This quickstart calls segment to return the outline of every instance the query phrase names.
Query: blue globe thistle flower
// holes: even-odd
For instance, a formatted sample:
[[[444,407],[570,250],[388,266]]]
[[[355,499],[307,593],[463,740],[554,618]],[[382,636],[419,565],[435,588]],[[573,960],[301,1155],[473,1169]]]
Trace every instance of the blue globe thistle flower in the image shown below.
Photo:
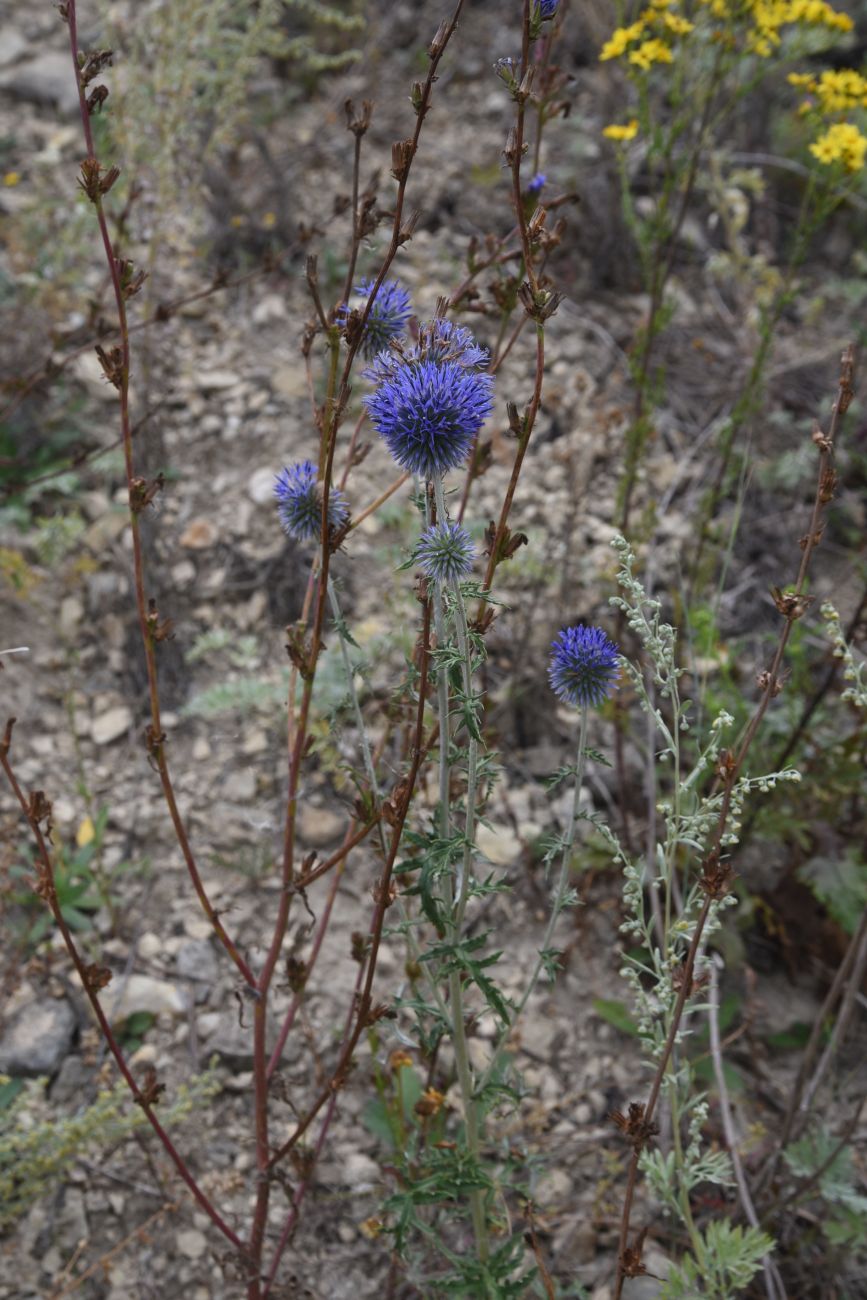
[[[386,280],[380,286],[365,325],[362,345],[365,356],[369,359],[388,346],[392,339],[404,333],[411,314],[411,303],[409,293],[396,280]],[[375,286],[375,279],[364,279],[354,289],[355,294],[367,301]],[[343,307],[339,318],[345,319],[349,310]]]
[[[278,511],[283,528],[291,536],[300,541],[319,539],[321,531],[322,503],[322,486],[317,477],[317,470],[311,461],[304,461],[289,468],[285,468],[276,476],[274,492],[278,502]],[[332,487],[329,494],[328,515],[328,529],[338,530],[349,518],[349,509],[341,492]]]
[[[364,399],[372,422],[384,440],[393,458],[403,469],[429,481],[440,477],[466,460],[478,432],[493,408],[493,377],[476,369],[487,360],[487,352],[476,344],[469,329],[437,319],[421,329],[418,342],[404,349],[400,344],[380,353],[365,375],[377,384],[375,392]]]
[[[450,583],[464,576],[471,570],[475,555],[475,548],[468,532],[458,523],[447,521],[430,526],[422,535],[415,552],[415,558],[426,577],[441,585]]]
[[[613,692],[619,676],[619,650],[601,629],[580,624],[563,630],[552,644],[549,678],[553,690],[562,701],[582,707],[597,707]]]
[[[547,181],[547,177],[545,173],[536,173],[527,184],[526,189],[526,194],[537,195],[540,193]]]
[[[365,378],[377,383],[393,378],[403,366],[421,361],[453,362],[467,369],[477,369],[486,365],[489,357],[488,349],[479,346],[468,328],[441,318],[436,318],[427,324],[420,327],[418,340],[410,345],[396,343],[390,348],[379,353],[373,362],[363,373]]]

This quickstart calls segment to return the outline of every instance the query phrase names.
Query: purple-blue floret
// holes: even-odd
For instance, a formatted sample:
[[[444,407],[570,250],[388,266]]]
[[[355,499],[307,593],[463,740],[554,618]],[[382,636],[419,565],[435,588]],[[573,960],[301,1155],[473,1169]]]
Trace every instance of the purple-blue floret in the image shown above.
[[[369,360],[388,346],[392,339],[404,334],[412,312],[410,294],[397,280],[385,280],[379,288],[365,324],[362,345],[364,354]],[[375,287],[375,279],[365,279],[355,286],[354,292],[366,302]],[[341,312],[344,318],[348,310],[344,307]]]
[[[470,331],[445,320],[436,320],[420,329],[418,342],[407,347],[399,345],[380,353],[364,375],[376,384],[375,392],[364,399],[371,419],[396,462],[407,471],[427,480],[437,479],[466,460],[476,436],[493,408],[493,377],[476,369],[487,361],[487,352],[476,344]]]
[[[416,549],[415,558],[427,578],[441,585],[452,583],[470,572],[475,556],[475,549],[469,533],[458,523],[448,521],[430,526],[422,535]]]
[[[322,485],[318,480],[316,467],[308,460],[282,470],[276,477],[274,491],[278,504],[278,513],[284,530],[298,541],[318,539],[321,533],[322,507]],[[328,513],[328,529],[337,530],[345,523],[349,516],[349,509],[341,492],[332,487],[329,494]]]
[[[562,630],[552,645],[549,678],[553,690],[562,701],[583,708],[600,706],[615,688],[620,674],[620,655],[617,647],[601,629],[580,624]]]

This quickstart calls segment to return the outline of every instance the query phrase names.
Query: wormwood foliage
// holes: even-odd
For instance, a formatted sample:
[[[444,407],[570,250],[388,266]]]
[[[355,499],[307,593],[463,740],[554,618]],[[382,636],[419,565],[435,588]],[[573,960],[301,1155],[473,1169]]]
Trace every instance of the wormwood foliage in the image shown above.
[[[122,1081],[111,1089],[99,1093],[96,1100],[73,1116],[60,1118],[53,1114],[45,1095],[47,1081],[43,1079],[29,1084],[0,1113],[0,1229],[8,1228],[37,1200],[57,1184],[79,1156],[103,1151],[148,1125],[144,1112],[131,1102],[126,1084]],[[195,1109],[208,1103],[221,1089],[213,1071],[208,1071],[179,1086],[170,1102],[160,1114],[168,1128],[185,1118]],[[9,1078],[1,1077],[0,1088],[13,1086]]]
[[[625,665],[643,711],[651,716],[662,746],[654,755],[660,765],[660,785],[668,768],[665,796],[656,803],[664,828],[652,869],[629,858],[607,825],[596,823],[623,868],[627,917],[621,929],[640,942],[641,956],[628,956],[622,974],[632,990],[638,1033],[650,1064],[661,1058],[672,1021],[684,962],[705,898],[698,872],[719,819],[722,792],[715,792],[712,778],[734,719],[723,711],[712,719],[702,740],[690,736],[690,701],[681,699],[674,627],[662,620],[660,602],[648,595],[634,574],[635,557],[628,544],[619,537],[613,543],[622,564],[618,579],[623,595],[612,598],[646,652],[647,666]],[[725,1217],[714,1221],[702,1234],[694,1223],[689,1194],[699,1183],[731,1184],[731,1163],[727,1153],[707,1150],[702,1136],[709,1109],[685,1050],[697,1013],[705,1008],[695,1000],[703,984],[699,963],[693,974],[692,1002],[688,1002],[667,1068],[664,1086],[677,1135],[669,1152],[645,1148],[639,1165],[665,1211],[682,1222],[688,1233],[691,1251],[674,1270],[664,1294],[671,1297],[704,1296],[725,1300],[747,1284],[774,1243],[764,1233],[734,1228]],[[735,784],[723,846],[730,850],[738,841],[745,798],[752,789],[770,790],[779,782],[800,780],[799,772],[789,769],[758,777],[742,776]],[[732,893],[712,900],[705,935],[709,937],[719,928],[722,909],[736,904]],[[648,884],[660,899],[656,918],[645,897]],[[676,883],[683,898],[677,906]]]

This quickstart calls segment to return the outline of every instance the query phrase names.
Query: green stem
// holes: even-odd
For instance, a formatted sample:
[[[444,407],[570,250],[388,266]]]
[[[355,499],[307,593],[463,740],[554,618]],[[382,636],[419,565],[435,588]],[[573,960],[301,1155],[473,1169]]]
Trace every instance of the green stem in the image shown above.
[[[479,1160],[480,1147],[478,1106],[475,1100],[466,1033],[462,985],[459,971],[453,971],[448,977],[452,1033],[456,1067],[463,1105],[467,1147],[475,1162]],[[450,831],[449,784],[449,707],[447,674],[440,664],[437,675],[437,691],[440,733],[440,835],[447,841]],[[448,872],[444,878],[449,937],[454,943],[459,937],[466,903],[471,865],[472,841],[464,849],[464,856],[458,884]],[[482,1264],[488,1257],[489,1249],[483,1192],[475,1187],[470,1193],[470,1206],[477,1256]],[[436,583],[434,593],[434,615],[438,646],[443,649],[446,644],[445,610],[442,589]],[[466,615],[459,590],[457,605],[464,617],[456,616],[459,643],[464,659],[464,687],[467,692],[470,668],[467,657]],[[475,757],[467,793],[466,836],[468,840],[473,828],[475,788]],[[440,478],[433,484],[438,522],[446,520],[443,486]]]

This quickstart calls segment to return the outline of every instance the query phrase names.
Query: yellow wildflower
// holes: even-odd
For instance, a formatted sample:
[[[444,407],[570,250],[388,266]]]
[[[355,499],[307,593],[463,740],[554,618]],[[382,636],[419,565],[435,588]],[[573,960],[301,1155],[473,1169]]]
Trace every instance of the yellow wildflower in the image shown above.
[[[686,19],[668,12],[664,12],[661,16],[663,22],[666,27],[676,35],[685,35],[693,31],[695,25]]]
[[[839,161],[849,173],[860,170],[864,165],[867,152],[867,139],[856,126],[850,123],[838,123],[833,125],[810,146],[810,151],[822,165],[830,165]]]
[[[624,54],[629,45],[640,38],[645,30],[644,22],[639,21],[628,26],[616,29],[603,47],[599,57],[600,61],[617,58]]]
[[[633,119],[624,125],[613,124],[604,128],[602,132],[603,136],[616,141],[627,141],[633,139],[637,133],[639,125],[637,119]]]
[[[80,825],[76,834],[76,843],[79,848],[84,848],[94,840],[96,835],[94,824],[89,814],[84,819]]]
[[[7,187],[13,187],[18,185],[22,178],[20,173],[16,171],[8,171],[3,177],[3,184]]]
[[[643,70],[648,70],[655,63],[672,63],[673,57],[671,49],[660,40],[655,38],[643,42],[638,48],[629,54],[628,61]]]

